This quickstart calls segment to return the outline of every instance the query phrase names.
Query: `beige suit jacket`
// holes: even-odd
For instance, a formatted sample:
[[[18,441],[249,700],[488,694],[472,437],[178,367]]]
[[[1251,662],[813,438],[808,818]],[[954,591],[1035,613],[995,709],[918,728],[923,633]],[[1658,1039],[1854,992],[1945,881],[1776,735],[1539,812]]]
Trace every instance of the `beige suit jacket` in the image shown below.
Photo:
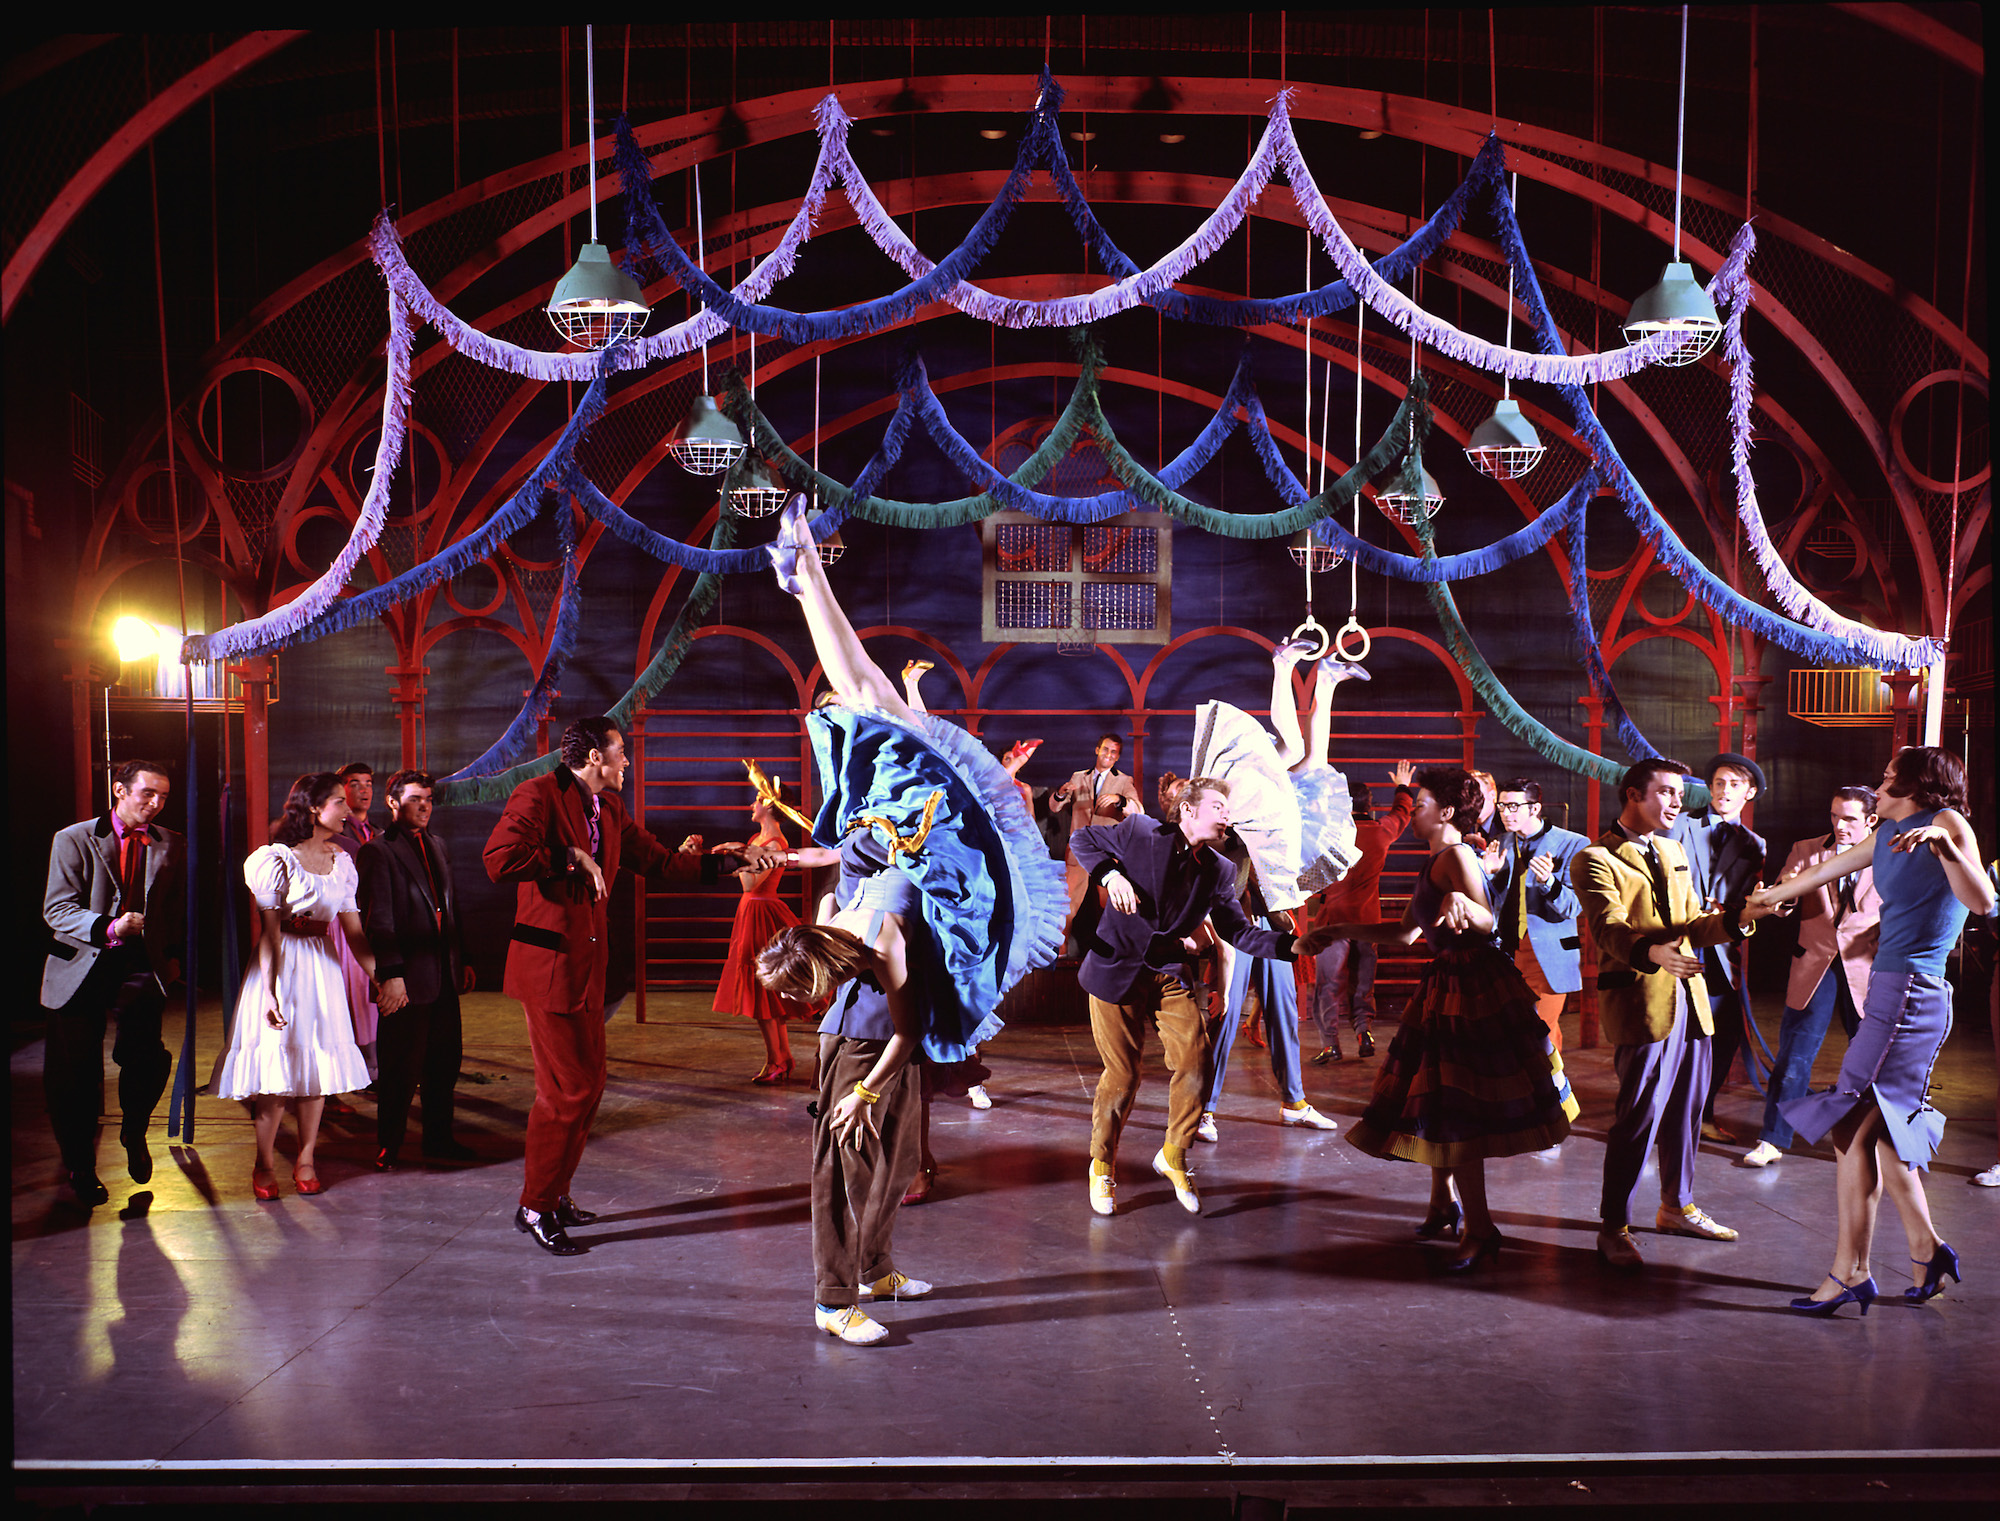
[[[1790,968],[1786,996],[1786,1007],[1804,1009],[1837,956],[1857,1013],[1863,1008],[1878,937],[1881,901],[1873,886],[1872,868],[1864,867],[1857,875],[1853,909],[1841,916],[1833,883],[1811,890],[1798,899],[1798,945]],[[1796,843],[1780,871],[1780,880],[1837,854],[1829,835]]]
[[[1648,955],[1653,946],[1670,943],[1691,956],[1698,947],[1727,943],[1736,937],[1728,910],[1703,912],[1682,846],[1662,836],[1653,837],[1667,881],[1666,902],[1661,903],[1643,844],[1628,839],[1616,824],[1571,861],[1570,876],[1591,931],[1598,961],[1597,991],[1601,1026],[1606,1037],[1618,1046],[1664,1041],[1673,1029],[1681,981],[1656,965]],[[1703,1034],[1714,1034],[1704,979],[1697,975],[1687,979],[1691,1006]]]

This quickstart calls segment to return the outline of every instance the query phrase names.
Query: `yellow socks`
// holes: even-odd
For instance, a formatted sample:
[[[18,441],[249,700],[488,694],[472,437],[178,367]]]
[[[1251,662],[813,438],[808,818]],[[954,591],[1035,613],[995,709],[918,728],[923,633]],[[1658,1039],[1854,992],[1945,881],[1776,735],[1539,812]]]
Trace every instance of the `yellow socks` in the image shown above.
[[[1162,1148],[1162,1153],[1168,1166],[1178,1171],[1184,1171],[1186,1167],[1186,1153],[1184,1148],[1167,1141]]]
[[[1092,1159],[1090,1166],[1091,1175],[1097,1177],[1108,1177],[1112,1175],[1112,1167],[1107,1161]]]

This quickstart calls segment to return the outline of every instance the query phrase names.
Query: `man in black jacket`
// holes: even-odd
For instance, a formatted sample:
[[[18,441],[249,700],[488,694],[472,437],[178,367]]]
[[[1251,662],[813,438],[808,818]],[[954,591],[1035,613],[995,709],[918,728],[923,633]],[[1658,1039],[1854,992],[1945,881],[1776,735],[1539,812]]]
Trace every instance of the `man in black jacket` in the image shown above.
[[[433,777],[420,770],[401,770],[390,777],[386,791],[394,821],[359,850],[359,907],[375,955],[380,999],[377,1169],[393,1169],[406,1131],[413,1090],[421,1093],[423,1154],[434,1159],[473,1160],[478,1154],[453,1137],[454,1091],[462,1056],[460,992],[473,988],[473,970],[463,965],[452,877],[444,849],[428,829],[433,809]]]
[[[1086,893],[1075,931],[1086,951],[1078,981],[1089,997],[1093,1035],[1104,1067],[1093,1101],[1090,1180],[1091,1208],[1103,1216],[1115,1212],[1113,1165],[1120,1132],[1136,1098],[1145,1027],[1150,1020],[1159,1031],[1171,1081],[1166,1142],[1153,1160],[1153,1170],[1170,1181],[1183,1208],[1199,1214],[1199,1199],[1186,1165],[1186,1148],[1195,1138],[1208,1062],[1209,1034],[1194,971],[1195,933],[1206,917],[1220,937],[1250,955],[1289,961],[1320,948],[1313,941],[1253,926],[1234,897],[1235,870],[1216,848],[1229,828],[1227,784],[1211,778],[1194,778],[1185,786],[1178,823],[1133,815],[1114,825],[1079,828],[1071,837],[1071,850],[1090,878],[1105,888],[1107,909],[1093,919],[1094,898]]]

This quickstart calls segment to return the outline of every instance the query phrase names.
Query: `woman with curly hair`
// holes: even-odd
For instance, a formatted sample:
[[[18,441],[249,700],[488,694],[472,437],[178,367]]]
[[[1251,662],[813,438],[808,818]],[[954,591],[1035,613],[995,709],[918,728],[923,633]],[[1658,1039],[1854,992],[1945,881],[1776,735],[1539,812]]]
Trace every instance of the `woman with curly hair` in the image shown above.
[[[763,1036],[766,1060],[751,1082],[776,1085],[789,1079],[794,1067],[787,1031],[787,1020],[806,1017],[809,1007],[773,994],[755,976],[755,956],[780,931],[800,921],[777,895],[785,870],[782,866],[762,870],[746,869],[736,873],[743,891],[733,918],[731,939],[711,1010],[755,1019]],[[745,761],[757,793],[749,808],[757,832],[749,844],[763,852],[784,852],[787,842],[780,823],[783,783],[766,780],[758,766]]]
[[[251,1183],[257,1200],[273,1200],[278,1196],[276,1138],[285,1109],[293,1111],[300,1141],[292,1178],[298,1194],[315,1195],[324,1191],[313,1157],[326,1097],[362,1089],[370,1082],[366,1064],[354,1037],[342,967],[332,937],[338,934],[373,984],[377,962],[362,927],[356,900],[358,880],[353,859],[331,843],[349,815],[342,781],[335,773],[314,773],[295,779],[270,844],[251,853],[243,870],[260,915],[261,935],[236,1006],[230,1041],[213,1088],[222,1097],[246,1100],[253,1110],[257,1152]]]
[[[1813,1294],[1790,1301],[1793,1311],[1831,1317],[1843,1303],[1855,1302],[1864,1317],[1878,1293],[1870,1262],[1878,1205],[1886,1190],[1903,1220],[1912,1263],[1924,1273],[1904,1294],[1918,1304],[1942,1292],[1944,1278],[1960,1279],[1958,1254],[1935,1232],[1920,1174],[1929,1167],[1942,1135],[1944,1116],[1928,1103],[1931,1071],[1951,1025],[1952,990],[1945,978],[1945,960],[1971,913],[1991,914],[1995,899],[1967,819],[1965,767],[1959,756],[1933,746],[1901,749],[1886,767],[1877,796],[1877,826],[1867,839],[1779,884],[1757,890],[1748,901],[1770,908],[1867,866],[1881,901],[1879,936],[1861,1019],[1832,1088],[1783,1102],[1779,1112],[1810,1143],[1831,1132],[1837,1155],[1837,1226],[1833,1267]]]
[[[1461,835],[1478,817],[1482,794],[1476,779],[1459,767],[1417,769],[1412,825],[1432,852],[1400,924],[1343,924],[1323,933],[1353,941],[1411,945],[1422,935],[1434,951],[1404,1014],[1364,1112],[1346,1138],[1365,1153],[1426,1163],[1432,1172],[1429,1212],[1416,1235],[1427,1240],[1458,1230],[1459,1250],[1447,1270],[1469,1272],[1503,1244],[1488,1207],[1484,1174],[1486,1159],[1543,1150],[1564,1140],[1579,1110],[1526,980],[1501,949],[1478,858]]]

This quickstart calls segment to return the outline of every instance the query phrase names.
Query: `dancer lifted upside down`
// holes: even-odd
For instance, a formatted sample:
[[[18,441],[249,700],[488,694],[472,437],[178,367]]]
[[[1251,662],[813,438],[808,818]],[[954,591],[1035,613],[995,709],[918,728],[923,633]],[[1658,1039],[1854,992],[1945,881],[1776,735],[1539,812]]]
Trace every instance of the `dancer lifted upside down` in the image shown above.
[[[782,586],[799,600],[835,698],[807,717],[823,794],[814,838],[840,841],[774,857],[807,866],[840,865],[841,879],[823,923],[782,930],[758,958],[758,978],[773,991],[806,1003],[837,994],[822,1024],[812,1190],[815,1325],[844,1341],[867,1345],[888,1335],[860,1301],[923,1297],[932,1287],[896,1270],[890,1248],[896,1208],[920,1167],[920,1090],[911,1063],[956,1064],[996,1030],[999,998],[1023,973],[1055,957],[1067,904],[1061,867],[1051,859],[1009,776],[971,734],[915,710],[868,657],[830,589],[800,499],[793,499],[770,551]]]
[[[1292,671],[1310,645],[1302,640],[1280,644],[1274,652],[1270,709],[1277,742],[1248,714],[1224,702],[1205,703],[1198,709],[1191,772],[1227,781],[1232,827],[1249,854],[1259,906],[1251,917],[1259,929],[1292,929],[1290,912],[1301,907],[1306,897],[1335,881],[1360,858],[1346,778],[1326,762],[1334,690],[1345,680],[1369,678],[1361,667],[1331,657],[1318,661],[1309,747],[1300,726],[1292,685]],[[1305,1101],[1297,1031],[1297,985],[1292,968],[1265,958],[1239,955],[1224,942],[1221,949],[1226,1000],[1223,1025],[1212,1043],[1196,1136],[1212,1143],[1219,1139],[1216,1116],[1242,1011],[1254,989],[1262,1014],[1273,1076],[1281,1094],[1281,1124],[1328,1132],[1336,1125]]]

